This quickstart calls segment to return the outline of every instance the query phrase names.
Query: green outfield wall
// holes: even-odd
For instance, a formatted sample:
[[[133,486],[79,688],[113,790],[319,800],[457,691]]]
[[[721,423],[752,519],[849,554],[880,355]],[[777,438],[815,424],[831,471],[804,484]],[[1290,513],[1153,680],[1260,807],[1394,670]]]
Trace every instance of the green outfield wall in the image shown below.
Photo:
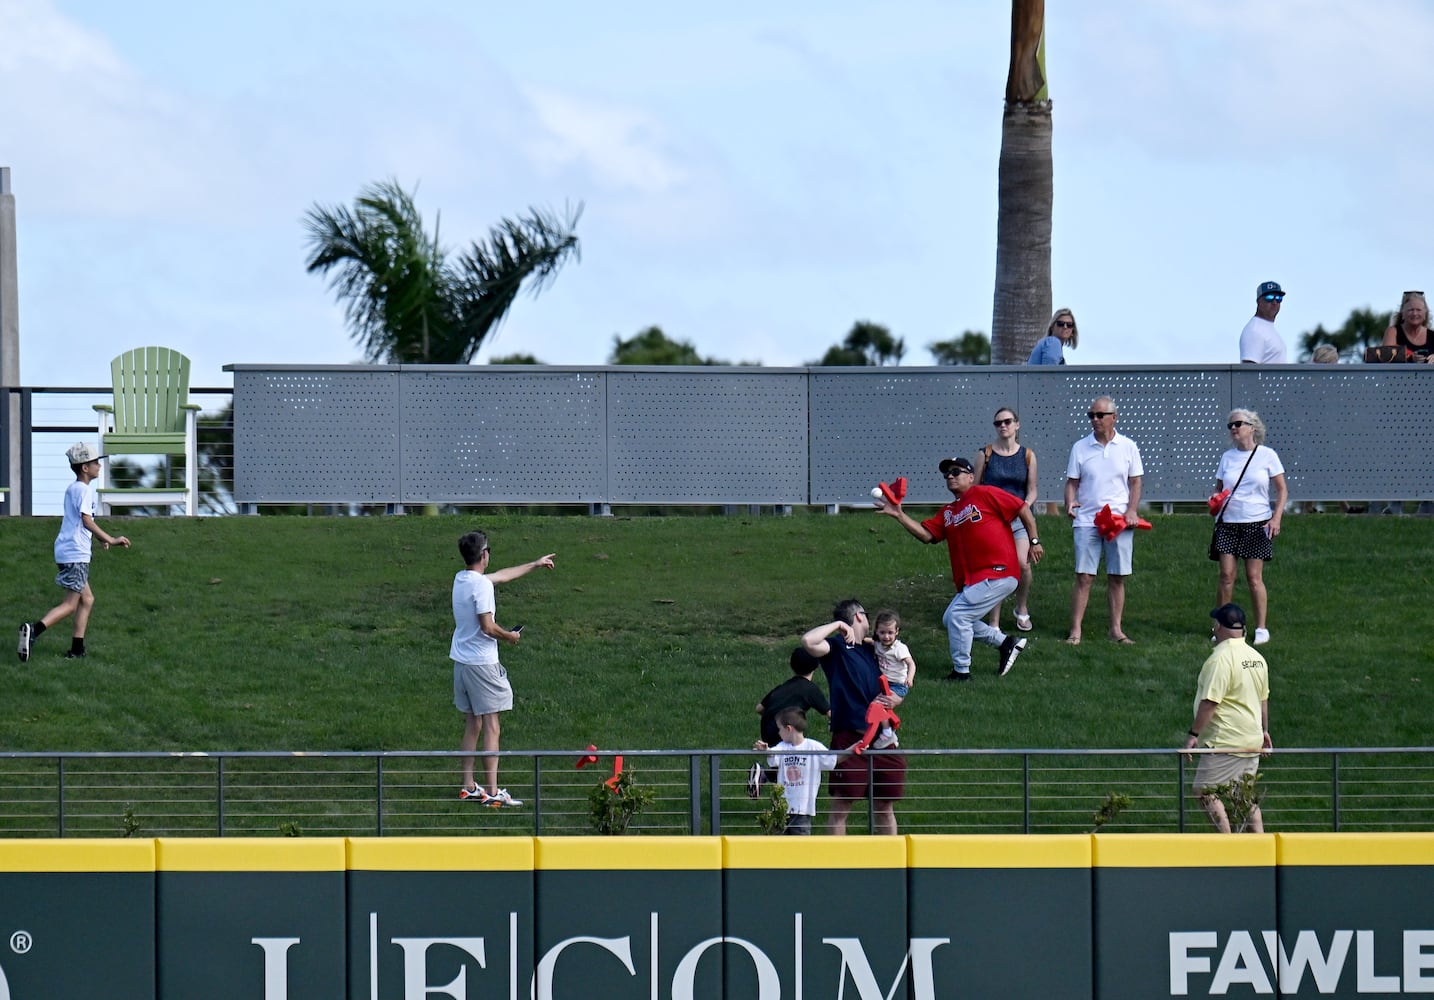
[[[1258,836],[1170,835],[1051,836],[483,838],[49,840],[0,841],[0,1000],[605,1000],[717,1000],[940,1000],[963,998],[1360,997],[1434,993],[1434,834],[1275,834]]]

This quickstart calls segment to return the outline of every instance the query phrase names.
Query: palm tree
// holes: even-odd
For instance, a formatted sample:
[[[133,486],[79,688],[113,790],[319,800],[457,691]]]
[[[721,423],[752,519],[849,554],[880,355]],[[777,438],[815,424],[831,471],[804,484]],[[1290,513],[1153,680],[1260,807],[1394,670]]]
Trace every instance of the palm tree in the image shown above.
[[[438,239],[438,225],[430,236],[411,195],[391,179],[363,189],[352,208],[313,206],[304,217],[310,251],[306,270],[333,274],[329,282],[339,299],[346,300],[346,319],[369,362],[467,364],[501,322],[526,280],[534,295],[550,282],[569,256],[580,257],[579,242],[573,231],[582,212],[581,203],[561,220],[548,211],[533,209],[517,220],[504,219],[491,229],[486,243],[475,242],[452,263]]]
[[[1044,0],[1012,0],[1011,55],[1007,82],[998,175],[998,221],[996,274],[992,330],[993,359],[998,365],[1023,362],[1047,325],[1052,301],[1050,272],[1053,186],[1052,147],[1052,114],[1044,63]]]

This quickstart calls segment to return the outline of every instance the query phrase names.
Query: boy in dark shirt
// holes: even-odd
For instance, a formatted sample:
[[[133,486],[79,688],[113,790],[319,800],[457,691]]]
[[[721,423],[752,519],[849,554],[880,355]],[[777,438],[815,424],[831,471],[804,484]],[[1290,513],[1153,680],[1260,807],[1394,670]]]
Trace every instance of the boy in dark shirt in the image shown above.
[[[776,720],[778,715],[786,708],[799,708],[807,712],[814,711],[829,719],[831,708],[826,695],[811,679],[820,666],[820,662],[800,645],[791,653],[790,664],[794,676],[767,693],[756,706],[756,712],[761,716],[760,725],[761,740],[769,746],[774,746],[781,741]],[[759,762],[751,768],[747,789],[750,797],[758,797],[761,783],[775,781],[775,771],[764,770]]]

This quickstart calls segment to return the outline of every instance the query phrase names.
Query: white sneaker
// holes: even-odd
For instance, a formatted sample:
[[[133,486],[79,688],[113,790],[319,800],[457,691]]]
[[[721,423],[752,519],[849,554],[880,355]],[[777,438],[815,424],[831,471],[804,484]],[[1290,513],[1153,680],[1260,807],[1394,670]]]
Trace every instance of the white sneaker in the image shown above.
[[[483,804],[487,806],[495,808],[508,807],[515,807],[523,805],[522,800],[515,799],[510,795],[506,789],[498,789],[490,795]]]
[[[891,748],[899,746],[899,741],[895,730],[889,726],[885,726],[880,731],[877,737],[871,745],[872,749],[877,750]]]
[[[1254,645],[1262,645],[1270,641],[1270,632],[1264,628],[1256,628],[1254,635]]]

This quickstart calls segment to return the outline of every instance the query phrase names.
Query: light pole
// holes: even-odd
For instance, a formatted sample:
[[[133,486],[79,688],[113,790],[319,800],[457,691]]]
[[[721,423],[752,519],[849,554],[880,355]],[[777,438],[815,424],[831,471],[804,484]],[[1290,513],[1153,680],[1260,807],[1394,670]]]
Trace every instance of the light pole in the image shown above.
[[[20,385],[16,213],[15,198],[11,191],[9,167],[0,167],[0,388],[18,389]],[[20,428],[20,395],[12,391],[2,417],[4,426],[7,481],[0,484],[9,488],[9,512],[24,510],[19,471],[21,453]]]

